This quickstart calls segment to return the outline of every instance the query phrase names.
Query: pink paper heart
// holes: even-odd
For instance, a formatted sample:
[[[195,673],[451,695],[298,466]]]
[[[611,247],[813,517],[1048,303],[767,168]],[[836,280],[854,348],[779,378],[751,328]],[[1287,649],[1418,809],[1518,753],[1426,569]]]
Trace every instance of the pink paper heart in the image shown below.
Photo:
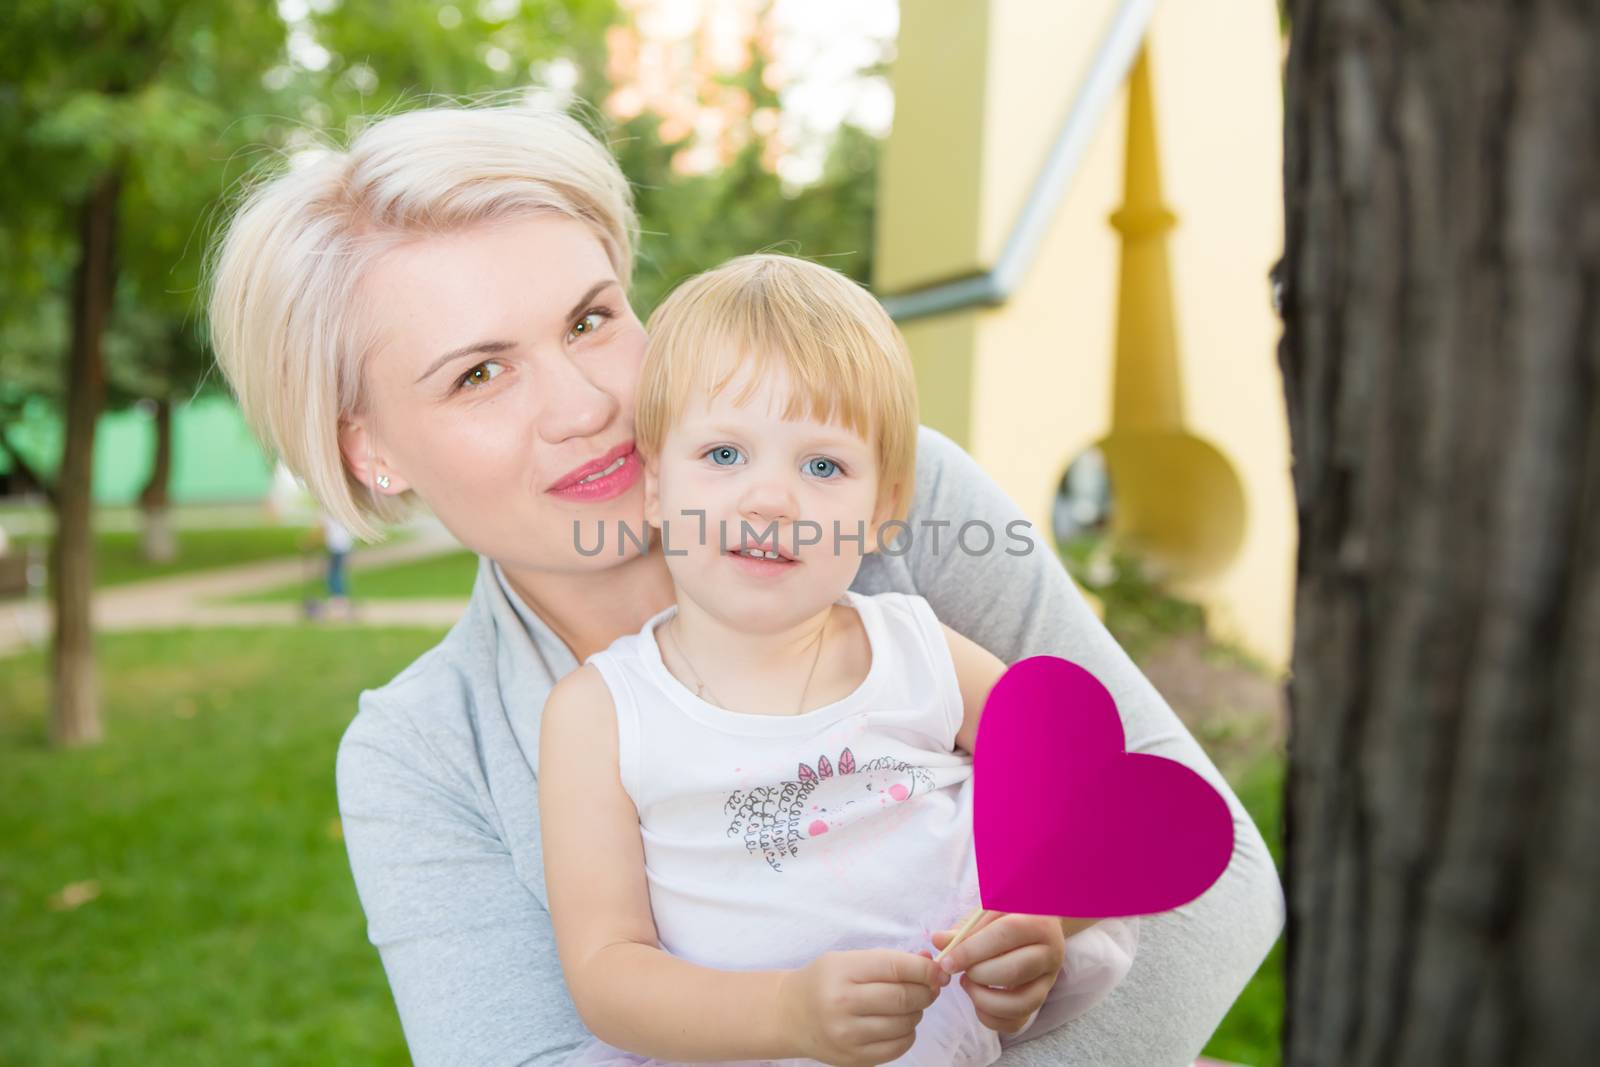
[[[974,754],[974,838],[982,904],[986,909],[1089,919],[1148,914],[1168,910],[1198,897],[1221,876],[1233,851],[1233,822],[1225,800],[1202,777],[1180,763],[1158,756],[1127,753],[1120,717],[1109,691],[1085,668],[1053,656],[1035,656],[1012,665],[990,691],[980,723]]]

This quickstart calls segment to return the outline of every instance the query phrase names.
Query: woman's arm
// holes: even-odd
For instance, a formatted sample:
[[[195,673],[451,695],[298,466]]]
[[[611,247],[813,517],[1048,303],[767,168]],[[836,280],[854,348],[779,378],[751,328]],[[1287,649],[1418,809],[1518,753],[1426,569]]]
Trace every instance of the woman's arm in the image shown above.
[[[561,961],[571,993],[583,1021],[600,1040],[631,1052],[670,1060],[711,1060],[794,1056],[781,1033],[779,988],[784,971],[724,972],[691,964],[661,951],[651,911],[637,811],[619,778],[616,710],[607,685],[594,665],[585,665],[559,681],[544,708],[540,746],[540,806],[547,889]]]
[[[1155,1067],[1191,1063],[1272,946],[1283,924],[1282,889],[1261,835],[1221,775],[1179,719],[1096,618],[1070,580],[1042,532],[1027,528],[1033,550],[1019,556],[1022,545],[1007,537],[1008,524],[1022,519],[1021,511],[965,450],[926,426],[919,436],[918,484],[911,511],[912,542],[906,557],[914,587],[944,623],[1010,663],[1039,653],[1062,657],[1088,668],[1112,693],[1122,717],[1128,751],[1159,754],[1195,769],[1224,797],[1234,817],[1235,847],[1228,869],[1214,886],[1191,904],[1140,921],[1138,955],[1127,977],[1101,1005],[1046,1036],[1011,1047],[1006,1064],[1088,1062],[1109,1066]],[[956,535],[963,522],[986,521],[996,534],[992,551],[972,556],[957,545]],[[924,522],[943,522],[936,552]]]
[[[520,879],[500,833],[486,821],[466,776],[452,768],[406,717],[367,694],[338,748],[336,775],[342,830],[372,943],[380,951],[412,1060],[419,1067],[510,1067],[527,1064],[559,1064],[587,1038],[563,983],[548,913]],[[429,690],[421,706],[435,707],[445,695]]]

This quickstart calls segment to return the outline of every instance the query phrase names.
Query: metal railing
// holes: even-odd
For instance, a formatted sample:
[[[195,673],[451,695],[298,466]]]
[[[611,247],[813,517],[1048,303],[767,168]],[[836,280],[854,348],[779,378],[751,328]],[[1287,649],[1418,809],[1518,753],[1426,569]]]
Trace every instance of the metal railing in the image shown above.
[[[1033,265],[1045,235],[1064,198],[1093,137],[1137,56],[1158,0],[1125,0],[1112,18],[1053,145],[994,267],[986,272],[881,298],[892,318],[901,322],[976,306],[997,306],[1006,302],[1019,287]]]

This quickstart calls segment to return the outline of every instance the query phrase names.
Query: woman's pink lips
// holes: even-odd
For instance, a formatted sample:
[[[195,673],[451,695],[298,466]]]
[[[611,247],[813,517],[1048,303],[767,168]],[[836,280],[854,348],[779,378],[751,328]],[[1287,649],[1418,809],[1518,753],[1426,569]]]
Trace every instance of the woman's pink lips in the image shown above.
[[[578,482],[563,488],[548,490],[551,494],[566,500],[584,502],[595,502],[609,500],[627,491],[638,481],[641,473],[641,466],[634,451],[625,454],[623,465],[610,474],[590,482]]]
[[[635,442],[630,440],[614,446],[601,456],[577,467],[552,484],[551,489],[565,488],[599,471],[607,469],[618,459],[635,452]]]

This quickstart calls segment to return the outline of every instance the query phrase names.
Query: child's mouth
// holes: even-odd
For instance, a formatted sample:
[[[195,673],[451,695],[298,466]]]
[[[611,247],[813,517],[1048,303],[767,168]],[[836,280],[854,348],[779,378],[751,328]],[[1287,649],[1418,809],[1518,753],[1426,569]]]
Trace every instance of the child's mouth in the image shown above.
[[[727,552],[726,556],[747,573],[763,575],[772,575],[779,574],[798,565],[798,561],[783,557],[774,552],[765,552],[754,548],[743,550],[734,549]]]

